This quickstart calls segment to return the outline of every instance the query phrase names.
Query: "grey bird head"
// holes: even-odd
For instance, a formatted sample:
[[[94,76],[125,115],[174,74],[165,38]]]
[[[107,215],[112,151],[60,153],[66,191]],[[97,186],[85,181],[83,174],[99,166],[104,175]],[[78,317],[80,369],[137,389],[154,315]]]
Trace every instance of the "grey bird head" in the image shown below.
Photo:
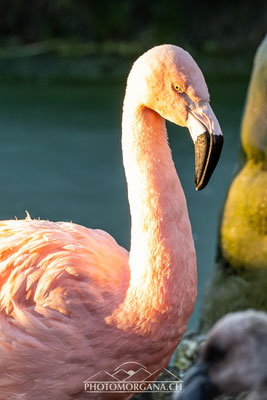
[[[251,392],[251,400],[267,399],[267,314],[250,310],[245,312],[231,313],[224,317],[211,329],[206,342],[203,347],[199,361],[196,365],[189,373],[184,382],[184,390],[182,393],[173,395],[175,400],[212,400],[219,394],[236,394],[245,391]]]

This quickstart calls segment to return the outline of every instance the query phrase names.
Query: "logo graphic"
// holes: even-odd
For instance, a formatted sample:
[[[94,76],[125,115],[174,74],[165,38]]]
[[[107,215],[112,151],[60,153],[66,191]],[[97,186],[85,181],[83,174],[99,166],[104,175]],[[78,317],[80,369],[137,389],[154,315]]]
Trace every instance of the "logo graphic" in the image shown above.
[[[165,380],[156,381],[154,382],[155,377],[159,374],[160,370],[157,370],[151,373],[145,366],[137,362],[126,362],[117,367],[112,373],[105,371],[101,371],[84,381],[84,390],[91,393],[134,393],[142,391],[155,392],[163,392],[182,391],[182,380],[166,369],[163,370]]]

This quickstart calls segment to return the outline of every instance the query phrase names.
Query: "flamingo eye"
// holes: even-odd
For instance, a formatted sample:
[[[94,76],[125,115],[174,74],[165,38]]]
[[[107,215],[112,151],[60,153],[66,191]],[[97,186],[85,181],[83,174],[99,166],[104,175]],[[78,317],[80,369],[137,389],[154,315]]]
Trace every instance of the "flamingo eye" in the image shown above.
[[[183,90],[178,84],[174,83],[173,86],[174,90],[180,93],[183,93]]]

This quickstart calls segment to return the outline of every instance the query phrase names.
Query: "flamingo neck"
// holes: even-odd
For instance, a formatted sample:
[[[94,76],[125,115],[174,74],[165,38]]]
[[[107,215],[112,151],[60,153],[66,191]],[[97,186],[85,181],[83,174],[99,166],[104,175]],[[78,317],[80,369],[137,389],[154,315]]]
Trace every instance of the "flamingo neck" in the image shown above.
[[[130,276],[129,287],[123,304],[116,313],[117,323],[125,318],[125,312],[130,325],[138,327],[139,331],[150,331],[155,322],[162,323],[162,318],[173,319],[175,313],[177,320],[182,315],[182,329],[192,311],[192,305],[195,300],[195,289],[196,283],[194,246],[184,193],[175,169],[168,143],[165,121],[160,115],[148,108],[128,101],[126,96],[124,108],[122,127],[122,138],[123,160],[128,188],[128,193],[131,217],[131,245],[129,258]],[[192,293],[192,300],[187,297]],[[190,257],[191,265],[187,264]],[[121,326],[125,328],[125,321]]]
[[[177,245],[176,241],[179,234],[179,222],[186,208],[184,196],[172,159],[167,140],[167,134],[164,120],[160,115],[148,108],[140,105],[130,117],[126,110],[123,117],[123,134],[122,138],[123,158],[128,188],[128,194],[131,218],[131,245],[129,261],[131,275],[130,286],[139,291],[146,291],[153,288],[158,288],[168,282],[168,277],[171,272],[170,268],[177,256]]]

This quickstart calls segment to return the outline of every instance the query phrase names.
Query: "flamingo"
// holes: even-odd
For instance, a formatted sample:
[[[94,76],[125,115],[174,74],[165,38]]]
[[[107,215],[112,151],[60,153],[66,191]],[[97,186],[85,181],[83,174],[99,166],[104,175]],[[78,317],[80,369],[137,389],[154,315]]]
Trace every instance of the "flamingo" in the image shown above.
[[[171,45],[162,45],[149,50],[135,62],[129,75],[123,108],[122,129],[122,147],[131,216],[131,245],[129,254],[106,232],[86,228],[73,223],[32,220],[29,215],[25,220],[9,220],[0,222],[0,304],[1,308],[0,331],[0,399],[22,400],[43,399],[59,400],[78,399],[103,399],[106,394],[85,392],[83,382],[96,374],[103,379],[106,372],[111,373],[121,364],[130,362],[143,365],[150,373],[153,381],[168,363],[185,330],[196,300],[197,286],[196,257],[185,197],[175,169],[167,139],[165,119],[189,128],[195,147],[196,190],[201,190],[207,184],[219,158],[223,141],[220,126],[209,104],[209,93],[203,76],[195,61],[184,49]],[[113,398],[120,399],[129,398],[134,394],[116,393]]]
[[[219,320],[209,332],[207,340],[202,349],[200,359],[192,369],[187,374],[185,381],[185,387],[183,393],[177,393],[173,396],[173,400],[212,400],[217,399],[220,394],[236,394],[250,391],[246,400],[266,400],[267,384],[267,370],[266,366],[267,352],[267,314],[263,312],[252,310],[247,310],[243,312],[237,312],[228,314]]]

